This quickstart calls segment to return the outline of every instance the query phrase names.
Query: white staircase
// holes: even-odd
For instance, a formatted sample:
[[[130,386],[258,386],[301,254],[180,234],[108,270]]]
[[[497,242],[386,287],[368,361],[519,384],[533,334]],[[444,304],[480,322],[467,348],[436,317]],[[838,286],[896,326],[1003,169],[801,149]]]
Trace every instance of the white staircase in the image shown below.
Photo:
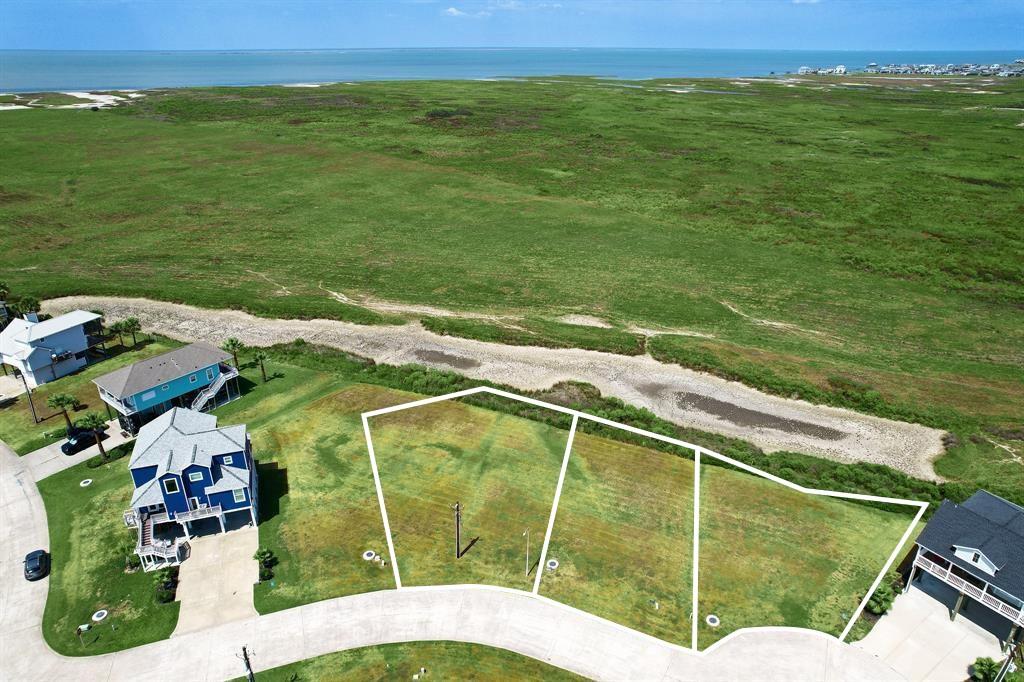
[[[208,401],[214,397],[224,385],[228,381],[240,375],[236,367],[227,367],[226,369],[222,367],[221,371],[217,379],[198,394],[191,405],[191,409],[197,411],[201,411]]]

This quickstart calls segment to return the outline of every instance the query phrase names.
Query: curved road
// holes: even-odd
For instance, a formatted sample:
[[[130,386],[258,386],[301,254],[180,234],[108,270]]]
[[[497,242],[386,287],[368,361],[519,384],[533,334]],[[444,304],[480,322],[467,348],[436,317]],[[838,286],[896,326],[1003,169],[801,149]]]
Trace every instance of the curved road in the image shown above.
[[[937,480],[931,461],[943,453],[942,432],[925,426],[883,419],[846,410],[768,395],[741,384],[655,360],[649,356],[626,356],[594,351],[514,346],[436,335],[413,323],[399,326],[365,326],[329,320],[268,319],[230,310],[212,310],[152,300],[91,296],[75,296],[45,301],[43,310],[54,314],[74,309],[102,309],[109,321],[137,316],[144,328],[173,338],[219,344],[233,336],[248,345],[265,346],[301,338],[394,365],[417,363],[529,390],[545,389],[562,380],[587,381],[603,393],[647,409],[675,423],[747,440],[770,452],[782,450],[812,454],[844,462],[869,462],[888,465],[919,478]]]
[[[723,641],[704,654],[698,654],[561,604],[519,591],[474,585],[408,588],[337,598],[232,623],[111,654],[71,658],[55,654],[44,642],[41,626],[49,579],[28,583],[21,575],[21,560],[29,550],[49,546],[46,515],[35,481],[84,460],[91,452],[56,461],[44,452],[20,458],[0,441],[0,527],[5,535],[0,543],[0,680],[115,680],[160,679],[225,680],[244,673],[236,656],[244,644],[252,650],[257,671],[336,651],[387,643],[427,640],[467,641],[507,649],[595,679],[622,680],[902,680],[885,662],[827,635],[806,630],[771,628],[743,631]]]

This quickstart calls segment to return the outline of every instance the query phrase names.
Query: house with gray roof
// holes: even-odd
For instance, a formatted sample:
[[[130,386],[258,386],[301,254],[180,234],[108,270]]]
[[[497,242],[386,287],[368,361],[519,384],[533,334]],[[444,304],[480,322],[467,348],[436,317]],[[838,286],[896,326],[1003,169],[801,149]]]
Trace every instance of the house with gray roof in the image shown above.
[[[95,379],[101,399],[114,411],[123,429],[133,434],[143,425],[173,408],[180,407],[201,411],[211,409],[239,397],[238,370],[226,362],[231,358],[230,354],[209,344],[198,342],[135,363]]]
[[[255,525],[258,521],[258,481],[249,438],[245,425],[217,427],[217,417],[176,406],[146,424],[139,431],[129,463],[129,469],[135,486],[130,508],[124,512],[125,525],[139,529],[136,550],[146,571],[180,563],[188,554],[188,538],[204,529],[224,532],[227,527],[242,524]]]
[[[918,538],[908,584],[926,579],[938,582],[955,596],[955,604],[950,616],[955,619],[965,607],[985,608],[1002,624],[1000,638],[1008,646],[1024,638],[1024,534],[1024,508],[984,490],[980,490],[960,505],[945,499]]]

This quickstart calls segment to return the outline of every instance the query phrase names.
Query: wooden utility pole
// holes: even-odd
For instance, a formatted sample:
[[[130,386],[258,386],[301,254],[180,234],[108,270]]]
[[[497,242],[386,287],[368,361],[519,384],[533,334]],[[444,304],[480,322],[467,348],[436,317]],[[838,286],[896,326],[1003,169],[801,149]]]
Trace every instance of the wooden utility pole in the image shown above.
[[[455,547],[456,551],[455,554],[457,559],[461,558],[461,527],[462,517],[461,515],[462,511],[460,502],[457,501],[451,508],[454,510],[455,526]]]
[[[242,648],[242,659],[244,663],[246,671],[246,675],[248,682],[255,682],[254,674],[252,670],[251,664],[247,650],[247,649],[244,645]]]

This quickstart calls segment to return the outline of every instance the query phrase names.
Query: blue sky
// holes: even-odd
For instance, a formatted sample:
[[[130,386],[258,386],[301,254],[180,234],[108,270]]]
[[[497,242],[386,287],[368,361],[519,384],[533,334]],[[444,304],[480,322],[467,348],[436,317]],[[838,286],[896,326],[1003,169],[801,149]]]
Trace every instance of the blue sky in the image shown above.
[[[944,49],[1024,49],[1024,0],[138,0],[0,0],[0,49],[270,49],[352,47],[508,47],[512,46],[769,48],[780,49]]]

